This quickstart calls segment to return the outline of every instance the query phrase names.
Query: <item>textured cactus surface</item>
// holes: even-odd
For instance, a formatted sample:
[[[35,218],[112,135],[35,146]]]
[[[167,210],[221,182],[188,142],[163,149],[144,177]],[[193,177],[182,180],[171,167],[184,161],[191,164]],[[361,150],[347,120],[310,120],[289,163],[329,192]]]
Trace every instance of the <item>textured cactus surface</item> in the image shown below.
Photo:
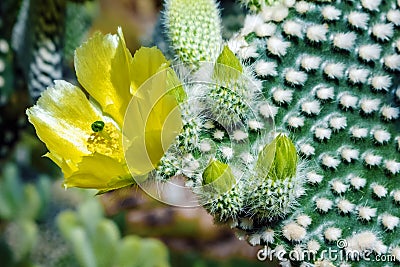
[[[400,23],[400,10],[395,1],[334,1],[327,3],[294,1],[286,6],[282,4],[265,9],[257,15],[248,15],[243,30],[230,43],[245,43],[237,52],[248,47],[256,47],[258,55],[245,61],[253,65],[257,76],[263,80],[263,90],[266,97],[277,110],[275,121],[277,132],[287,132],[295,141],[299,153],[309,161],[310,167],[306,176],[305,194],[300,198],[298,207],[284,220],[269,224],[260,223],[247,231],[250,243],[267,245],[278,250],[290,251],[336,249],[338,240],[345,239],[347,243],[346,251],[358,251],[371,250],[374,254],[391,254],[400,262],[399,201],[400,145],[399,108],[400,34],[398,30]],[[335,266],[356,266],[357,261],[344,262],[337,259]],[[374,262],[360,261],[360,266],[377,266]],[[384,262],[390,266],[394,262]],[[272,29],[267,32],[260,29]]]
[[[213,180],[210,173],[223,179],[213,185],[218,189],[225,186],[231,174],[236,175],[235,169],[241,168],[238,161],[254,161],[241,169],[247,174],[230,190],[204,206],[220,222],[230,222],[251,245],[265,245],[274,250],[275,256],[294,251],[299,252],[296,259],[291,256],[292,263],[305,266],[309,263],[321,266],[375,266],[376,262],[348,255],[352,253],[372,253],[370,259],[376,259],[377,255],[385,255],[387,267],[400,261],[400,233],[398,229],[400,213],[400,187],[398,182],[400,170],[400,127],[398,122],[400,94],[399,83],[400,57],[400,18],[399,3],[395,1],[282,1],[267,7],[268,1],[241,1],[255,12],[247,16],[242,30],[227,43],[230,49],[242,62],[242,69],[253,71],[251,80],[262,81],[262,90],[267,102],[254,101],[250,107],[258,113],[255,121],[244,116],[239,119],[248,125],[250,130],[261,130],[271,117],[275,123],[273,134],[282,133],[291,137],[301,158],[296,171],[296,180],[287,175],[281,180],[273,180],[269,171],[264,181],[259,172],[263,165],[279,169],[282,164],[275,166],[254,149],[235,158],[238,151],[224,147],[224,132],[217,126],[205,123],[204,127],[214,141],[223,140],[217,144],[223,162],[229,164],[228,177],[225,170],[213,171],[220,163],[208,166],[203,174],[203,185]],[[237,142],[250,139],[253,148],[259,145],[267,150],[267,142],[253,131],[249,137],[234,130],[233,139]],[[320,259],[320,252],[329,249],[342,251],[343,257]],[[208,105],[217,107],[227,99],[228,93],[217,91],[221,101],[207,101]],[[176,31],[173,46],[188,37],[184,31]],[[316,257],[312,259],[301,259],[302,251],[313,251]],[[234,69],[235,64],[217,61]],[[207,151],[207,146],[200,146],[201,152]],[[215,121],[222,121],[212,111]],[[291,266],[288,261],[282,261],[283,265]],[[280,153],[277,146],[273,153]]]
[[[184,63],[190,63],[196,65],[201,61],[214,61],[218,55],[218,50],[222,42],[221,31],[221,24],[217,5],[214,1],[204,0],[196,1],[195,5],[190,0],[181,0],[177,1],[166,1],[165,24],[168,25],[168,32],[175,51],[179,59]],[[179,33],[186,32],[185,38]]]

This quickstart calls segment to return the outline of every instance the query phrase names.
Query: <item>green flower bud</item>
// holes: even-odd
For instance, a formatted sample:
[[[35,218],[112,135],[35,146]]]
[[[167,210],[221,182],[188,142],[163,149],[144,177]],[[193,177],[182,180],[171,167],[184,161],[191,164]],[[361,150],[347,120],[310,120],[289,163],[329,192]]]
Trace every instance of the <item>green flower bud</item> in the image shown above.
[[[256,167],[258,175],[272,180],[274,181],[279,180],[290,180],[295,177],[297,168],[298,160],[298,156],[294,145],[290,138],[284,135],[280,134],[269,144],[265,146],[259,155]]]
[[[202,176],[203,180],[203,186],[206,186],[209,193],[221,195],[222,194],[229,191],[235,185],[236,181],[231,169],[228,165],[221,162],[215,159],[212,159],[207,167],[204,171]]]
[[[243,207],[243,189],[236,181],[231,169],[228,165],[221,162],[213,158],[203,173],[203,186],[198,192],[200,199],[203,203],[204,208],[211,214],[213,215],[217,222],[225,222],[230,219],[236,220]]]
[[[241,62],[229,48],[228,46],[224,46],[224,47],[221,53],[218,57],[217,60],[217,64],[215,64],[213,77],[214,76],[215,81],[219,81],[232,82],[228,80],[234,80],[238,79],[243,72],[243,68]]]

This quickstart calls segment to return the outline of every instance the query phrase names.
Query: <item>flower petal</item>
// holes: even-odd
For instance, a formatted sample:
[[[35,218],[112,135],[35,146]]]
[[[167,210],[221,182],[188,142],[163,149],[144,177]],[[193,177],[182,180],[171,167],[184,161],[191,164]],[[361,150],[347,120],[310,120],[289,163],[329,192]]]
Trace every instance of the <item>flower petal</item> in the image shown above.
[[[104,35],[97,33],[80,47],[75,51],[75,68],[78,80],[86,90],[101,106],[104,112],[109,114],[119,125],[122,125],[123,120],[127,106],[131,97],[130,90],[130,79],[129,64],[130,60],[123,37],[121,32],[120,37],[116,35]]]
[[[62,159],[67,159],[77,163],[83,155],[91,154],[86,145],[86,142],[91,132],[91,123],[101,118],[100,114],[93,107],[80,89],[65,81],[55,81],[55,85],[43,92],[36,105],[30,108],[26,111],[29,120],[35,127],[37,135],[46,145],[51,154],[58,158],[60,163]]]
[[[142,175],[147,173],[155,168],[167,149],[175,140],[176,136],[180,133],[182,126],[181,114],[176,97],[167,90],[167,82],[168,72],[165,70],[154,75],[142,85],[133,97],[127,110],[123,128],[125,156],[130,171],[135,175]]]
[[[78,169],[69,176],[65,175],[64,187],[70,187],[91,188],[106,191],[112,190],[124,187],[135,183],[126,166],[114,159],[97,153],[92,155],[83,157],[81,162],[77,164]]]
[[[159,68],[163,66],[167,67],[169,63],[162,53],[158,48],[154,47],[150,48],[142,47],[135,53],[132,61],[131,68],[132,91],[133,95],[141,85],[147,80],[155,74],[162,70]]]

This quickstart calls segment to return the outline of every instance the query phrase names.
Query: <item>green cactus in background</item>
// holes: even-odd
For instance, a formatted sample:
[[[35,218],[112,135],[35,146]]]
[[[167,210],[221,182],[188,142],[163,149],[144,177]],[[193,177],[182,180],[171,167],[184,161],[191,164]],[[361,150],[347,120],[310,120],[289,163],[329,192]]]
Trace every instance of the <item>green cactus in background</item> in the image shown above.
[[[167,0],[165,3],[165,23],[172,46],[177,56],[183,63],[191,65],[197,65],[201,61],[214,61],[218,55],[222,44],[221,29],[221,24],[218,7],[215,1],[211,0],[197,0],[195,5],[191,0]],[[182,32],[186,32],[185,36],[180,35]]]
[[[35,185],[31,184],[24,184],[20,179],[19,172],[16,165],[10,163],[4,166],[1,176],[0,185],[0,225],[5,227],[4,233],[0,236],[0,240],[5,242],[12,253],[9,258],[1,261],[6,266],[15,266],[9,264],[25,264],[29,266],[32,253],[38,241],[39,233],[39,229],[36,221],[42,218],[45,213],[48,206],[50,195],[49,196],[50,182],[46,177],[41,177]]]
[[[119,231],[115,223],[108,219],[104,218],[102,207],[98,201],[91,199],[79,206],[77,211],[64,211],[58,216],[57,221],[62,234],[72,248],[75,256],[81,267],[106,267],[110,266],[133,267],[168,267],[168,253],[164,245],[159,241],[152,239],[144,239],[134,236],[126,236],[121,239]]]
[[[257,146],[265,147],[273,138],[263,138],[258,134],[272,118],[275,123],[275,130],[264,134],[275,136],[278,132],[291,137],[301,158],[297,164],[294,180],[287,179],[285,184],[275,186],[270,183],[259,183],[250,190],[244,186],[257,176],[255,159],[260,160],[259,147],[235,159],[237,151],[225,149],[223,154],[231,160],[226,161],[232,169],[241,169],[246,173],[235,186],[204,206],[220,222],[230,222],[232,226],[238,228],[251,245],[264,245],[268,247],[268,251],[280,259],[283,266],[290,266],[288,260],[290,251],[296,251],[297,258],[290,257],[292,262],[305,267],[309,263],[319,266],[376,266],[376,262],[355,258],[354,253],[371,253],[372,257],[384,254],[389,260],[384,264],[389,265],[400,262],[400,189],[398,181],[400,170],[400,127],[398,122],[400,97],[399,81],[400,61],[400,18],[399,3],[395,1],[364,0],[360,1],[282,1],[271,6],[255,1],[244,1],[247,5],[251,4],[258,13],[246,16],[243,29],[227,42],[229,49],[240,59],[242,68],[253,70],[254,80],[262,81],[262,91],[268,102],[253,102],[252,107],[259,114],[258,121],[239,119],[253,130],[248,138]],[[277,148],[269,157],[271,162],[265,164],[269,177],[271,168],[277,168],[278,173],[293,173],[290,167],[285,168],[280,157],[282,150]],[[175,29],[172,45],[185,41],[190,34],[175,26],[183,20],[168,22],[167,27]],[[320,258],[320,251],[340,249],[343,253],[354,254],[344,258]],[[223,131],[214,125],[206,125],[214,140],[221,140],[220,146],[224,144]],[[301,257],[303,251],[314,252],[315,258],[307,259]],[[279,194],[284,199],[292,198],[287,206],[278,204]],[[249,194],[232,194],[237,187]],[[240,164],[239,160],[253,162],[244,167]],[[242,210],[232,209],[232,203],[239,204]],[[200,43],[206,39],[197,35],[195,42]],[[197,65],[198,59],[190,59],[190,64]],[[188,57],[179,57],[183,62],[188,63]],[[214,50],[206,49],[197,53],[206,53]],[[183,11],[180,16],[191,17]],[[206,103],[217,106],[221,102]],[[220,93],[220,97],[224,98],[228,94]],[[217,12],[209,12],[209,18]],[[214,181],[216,177],[204,179]],[[253,193],[263,189],[264,193]],[[206,168],[204,175],[210,175]],[[284,156],[288,161],[291,156]]]

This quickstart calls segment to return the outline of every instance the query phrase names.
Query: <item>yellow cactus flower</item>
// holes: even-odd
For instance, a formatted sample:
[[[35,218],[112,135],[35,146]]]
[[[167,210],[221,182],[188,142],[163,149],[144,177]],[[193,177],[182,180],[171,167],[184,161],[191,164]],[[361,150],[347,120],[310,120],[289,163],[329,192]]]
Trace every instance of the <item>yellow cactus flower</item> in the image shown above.
[[[135,182],[133,175],[142,178],[155,168],[166,150],[180,132],[182,124],[178,102],[182,96],[169,91],[170,86],[179,87],[179,81],[163,55],[157,48],[142,48],[136,52],[133,58],[126,47],[122,32],[119,27],[117,35],[104,35],[97,33],[75,51],[75,67],[78,80],[87,93],[89,97],[78,87],[64,81],[55,81],[55,85],[46,90],[35,105],[27,110],[28,119],[34,125],[37,135],[46,145],[49,151],[46,155],[62,169],[65,178],[64,187],[94,188],[104,192],[130,185]],[[126,151],[135,151],[129,153],[129,164],[126,163]],[[129,126],[124,126],[124,120],[129,122]],[[156,78],[146,82],[154,74]]]

